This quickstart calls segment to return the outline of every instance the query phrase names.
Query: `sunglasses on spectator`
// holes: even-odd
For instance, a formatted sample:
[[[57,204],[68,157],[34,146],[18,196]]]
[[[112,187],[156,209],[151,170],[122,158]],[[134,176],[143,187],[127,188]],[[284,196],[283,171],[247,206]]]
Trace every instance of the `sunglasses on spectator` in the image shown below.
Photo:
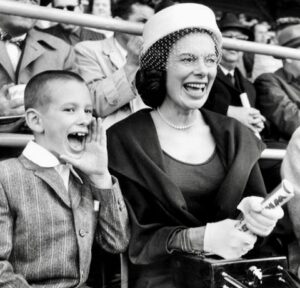
[[[74,11],[77,6],[69,5],[65,6],[55,6],[54,8],[62,10],[67,9],[69,11]]]
[[[240,40],[247,40],[250,38],[246,35],[242,35],[226,34],[222,34],[223,37],[228,38],[232,38]]]

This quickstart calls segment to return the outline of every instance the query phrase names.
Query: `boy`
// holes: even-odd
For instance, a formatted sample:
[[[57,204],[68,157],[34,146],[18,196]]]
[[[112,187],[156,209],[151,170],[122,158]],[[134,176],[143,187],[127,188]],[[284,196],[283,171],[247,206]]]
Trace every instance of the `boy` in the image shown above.
[[[117,180],[108,173],[107,162],[106,136],[100,121],[92,117],[92,102],[89,91],[81,77],[71,72],[63,71],[46,71],[35,76],[28,82],[25,93],[26,122],[33,132],[35,140],[28,143],[20,157],[0,162],[0,283],[1,287],[73,287],[84,286],[88,275],[91,257],[91,248],[94,237],[103,249],[111,253],[123,252],[127,247],[129,239],[128,216]],[[100,202],[99,212],[94,212],[94,199]]]

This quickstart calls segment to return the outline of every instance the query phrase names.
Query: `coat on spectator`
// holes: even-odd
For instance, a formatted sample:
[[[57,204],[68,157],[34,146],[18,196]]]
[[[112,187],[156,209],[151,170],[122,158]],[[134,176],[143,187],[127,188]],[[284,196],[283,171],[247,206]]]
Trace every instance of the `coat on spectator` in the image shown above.
[[[293,133],[300,124],[300,83],[299,79],[295,79],[292,75],[288,73],[281,68],[274,73],[267,73],[263,74],[256,79],[255,84],[256,89],[259,96],[257,99],[257,106],[265,117],[270,120],[273,139],[274,138],[279,140],[284,139],[288,141]]]
[[[18,84],[25,84],[35,75],[46,70],[60,70],[58,69],[76,71],[75,59],[75,55],[71,47],[61,40],[53,36],[35,29],[31,29],[28,33],[26,40],[26,44],[23,50],[17,69],[16,73],[15,73],[3,41],[0,41],[0,88],[5,84],[13,83]],[[20,126],[24,123],[23,119],[18,121],[13,121],[10,123],[0,124],[0,132],[16,132]]]
[[[82,27],[77,27],[79,28],[75,32],[71,32],[66,30],[61,26],[59,25],[55,25],[41,31],[46,32],[63,40],[69,44],[69,45],[74,46],[78,43],[82,41],[85,41],[92,40],[92,41],[105,39],[105,38],[104,34]]]
[[[84,78],[88,85],[92,94],[95,104],[96,114],[101,117],[106,117],[104,124],[107,127],[116,122],[123,119],[132,113],[140,109],[140,106],[144,108],[147,107],[140,101],[136,100],[137,92],[135,88],[128,80],[123,67],[126,61],[126,57],[121,53],[119,48],[117,47],[115,38],[113,37],[99,41],[87,41],[79,43],[75,46],[76,61],[77,63],[80,75]],[[112,112],[116,110],[116,107],[121,107],[124,107],[113,113]],[[129,105],[123,106],[129,102]],[[130,101],[134,99],[136,101]]]
[[[249,101],[252,107],[255,107],[256,98],[256,94],[254,86],[243,76],[238,68],[235,68],[235,79],[236,85],[234,86],[218,66],[217,76],[215,80],[210,93],[207,101],[204,105],[204,108],[220,113],[224,115],[227,115],[228,106],[232,105],[235,106],[242,106],[240,98],[240,94],[245,92],[248,96]]]
[[[170,258],[170,253],[167,249],[167,245],[170,235],[178,229],[186,227],[196,227],[206,224],[207,220],[199,219],[188,210],[187,205],[180,190],[167,174],[163,159],[163,154],[149,110],[141,110],[115,125],[108,130],[108,141],[109,167],[118,179],[126,201],[128,205],[132,228],[132,238],[129,247],[129,258],[135,265],[129,268],[129,287],[157,287],[157,283],[162,283],[163,279],[170,279],[171,275]],[[260,141],[247,129],[237,121],[216,113],[202,109],[202,113],[209,126],[216,141],[216,148],[224,166],[226,175],[215,195],[214,205],[208,208],[211,212],[209,221],[217,221],[227,218],[235,218],[238,214],[236,207],[243,197],[253,195],[265,197],[266,192],[262,177],[257,162],[265,145]],[[138,270],[141,264],[142,269]]]

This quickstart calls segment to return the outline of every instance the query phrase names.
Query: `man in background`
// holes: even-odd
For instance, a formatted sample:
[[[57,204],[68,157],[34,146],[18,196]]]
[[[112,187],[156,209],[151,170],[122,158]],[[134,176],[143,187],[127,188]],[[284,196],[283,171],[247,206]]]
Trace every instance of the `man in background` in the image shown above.
[[[55,36],[63,40],[69,44],[73,46],[82,41],[91,40],[100,40],[106,37],[101,33],[72,24],[58,23],[58,24],[48,28],[43,31]],[[52,0],[52,6],[57,9],[75,12],[76,13],[83,13],[83,7],[81,4],[81,0]]]
[[[140,98],[135,88],[134,81],[136,72],[139,66],[139,54],[142,43],[142,37],[138,36],[119,32],[115,32],[114,36],[104,40],[98,41],[88,41],[80,43],[75,46],[76,60],[79,68],[79,72],[88,84],[94,100],[95,109],[97,116],[104,118],[104,126],[107,128],[113,124],[121,120],[140,109],[146,107]],[[112,14],[114,18],[139,23],[145,23],[149,17],[154,14],[153,6],[149,4],[149,1],[143,0],[122,0],[112,5]]]
[[[0,104],[0,132],[20,132],[24,126],[24,117],[22,117],[24,113],[24,90],[27,83],[33,76],[43,71],[51,69],[71,70],[76,71],[74,52],[69,45],[59,39],[48,34],[34,29],[34,26],[37,20],[14,15],[0,14]],[[28,3],[28,5],[39,5],[40,0],[11,0],[11,1]]]

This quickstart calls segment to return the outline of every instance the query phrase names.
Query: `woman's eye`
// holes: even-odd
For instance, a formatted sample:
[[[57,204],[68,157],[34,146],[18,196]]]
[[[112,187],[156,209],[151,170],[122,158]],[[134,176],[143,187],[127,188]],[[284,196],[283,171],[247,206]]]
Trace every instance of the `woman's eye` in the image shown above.
[[[217,63],[217,58],[213,56],[208,56],[210,57],[206,57],[206,62],[209,63],[213,63],[211,64]]]
[[[185,57],[187,58],[183,58],[182,61],[185,63],[191,63],[195,61],[197,59],[194,57]]]
[[[93,110],[92,112],[92,109],[87,109],[86,108],[85,113],[92,114]]]

